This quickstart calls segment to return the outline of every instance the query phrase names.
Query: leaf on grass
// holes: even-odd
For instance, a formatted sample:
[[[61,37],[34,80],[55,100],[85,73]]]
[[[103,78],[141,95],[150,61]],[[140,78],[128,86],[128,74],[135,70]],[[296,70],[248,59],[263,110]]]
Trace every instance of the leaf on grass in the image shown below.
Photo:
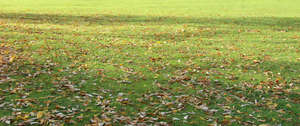
[[[43,111],[39,111],[36,116],[37,116],[38,119],[43,118],[41,117],[45,114],[44,113]]]

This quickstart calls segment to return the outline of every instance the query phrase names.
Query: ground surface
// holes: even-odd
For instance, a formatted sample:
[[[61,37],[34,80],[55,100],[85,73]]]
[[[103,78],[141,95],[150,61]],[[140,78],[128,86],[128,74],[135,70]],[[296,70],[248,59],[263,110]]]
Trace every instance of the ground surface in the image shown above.
[[[300,96],[299,91],[300,79],[300,2],[296,0],[0,0],[0,121],[2,125],[10,124],[15,125],[41,124],[88,125],[106,124],[121,125],[129,124],[186,125],[206,125],[210,124],[235,125],[300,125]]]

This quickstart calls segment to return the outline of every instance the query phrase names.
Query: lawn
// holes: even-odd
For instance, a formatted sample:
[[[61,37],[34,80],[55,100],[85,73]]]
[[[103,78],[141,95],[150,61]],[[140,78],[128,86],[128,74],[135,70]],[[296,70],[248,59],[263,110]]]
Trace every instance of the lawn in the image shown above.
[[[300,125],[300,1],[296,0],[0,0],[0,125],[89,125],[93,126],[104,125],[217,125],[258,125],[262,126],[281,125]]]

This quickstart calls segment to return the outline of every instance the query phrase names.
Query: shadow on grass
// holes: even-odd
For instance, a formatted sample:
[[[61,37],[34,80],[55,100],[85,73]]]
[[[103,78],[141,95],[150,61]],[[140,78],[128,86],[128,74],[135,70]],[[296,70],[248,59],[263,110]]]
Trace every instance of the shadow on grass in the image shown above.
[[[230,18],[217,18],[203,17],[199,18],[195,17],[180,17],[158,16],[148,16],[126,15],[102,15],[80,16],[72,15],[50,14],[45,14],[23,13],[0,13],[0,19],[5,19],[24,22],[25,23],[42,24],[46,23],[63,25],[64,24],[72,24],[76,23],[92,25],[110,25],[116,23],[147,23],[170,24],[189,24],[206,25],[210,24],[212,25],[216,24],[221,25],[225,24],[229,25],[252,26],[259,26],[282,27],[287,27],[290,29],[299,29],[300,25],[300,17],[252,17]]]
[[[66,25],[121,25],[125,24],[144,25],[161,25],[188,24],[192,27],[216,27],[226,25],[230,27],[232,26],[244,27],[257,30],[262,29],[268,29],[280,31],[300,31],[300,17],[252,17],[230,18],[215,18],[203,17],[199,18],[195,17],[184,17],[152,16],[145,16],[123,15],[100,15],[80,16],[72,15],[50,14],[19,13],[0,13],[0,20],[7,20],[10,22],[16,22],[32,24],[43,24]],[[154,32],[144,33],[136,32],[133,34],[120,34],[117,32],[108,35],[100,33],[88,33],[91,34],[100,34],[108,37],[119,38],[128,38],[147,40],[153,40],[153,39],[162,41],[173,40],[184,40],[191,37],[195,36],[199,36],[203,38],[209,37],[213,37],[218,35],[231,34],[238,34],[237,30],[233,30],[229,28],[224,29],[215,29],[203,31],[203,29],[199,31],[186,31],[178,33],[174,33],[176,32],[171,30],[169,32],[153,33]],[[32,29],[17,29],[13,27],[5,26],[7,30],[12,31],[24,32],[32,34],[32,33],[36,33],[71,34],[75,34],[79,35],[83,33],[78,33],[67,31],[60,32],[59,30],[53,30],[36,28]],[[252,26],[250,28],[248,26]]]

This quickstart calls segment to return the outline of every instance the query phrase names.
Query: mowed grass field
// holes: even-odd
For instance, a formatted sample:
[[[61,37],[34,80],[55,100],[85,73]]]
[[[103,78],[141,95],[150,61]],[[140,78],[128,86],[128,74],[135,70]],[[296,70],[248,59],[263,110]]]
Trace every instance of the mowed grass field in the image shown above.
[[[296,0],[0,0],[0,125],[141,125],[259,125],[263,126],[274,125],[300,125],[300,2]]]

